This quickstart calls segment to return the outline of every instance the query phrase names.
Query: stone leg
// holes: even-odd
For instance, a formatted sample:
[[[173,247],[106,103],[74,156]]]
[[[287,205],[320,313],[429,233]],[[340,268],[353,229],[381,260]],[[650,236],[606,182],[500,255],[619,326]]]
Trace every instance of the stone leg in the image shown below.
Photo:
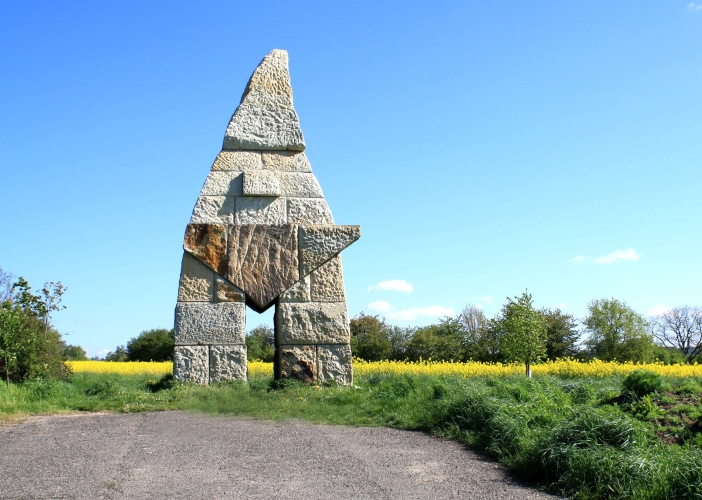
[[[186,252],[183,259],[175,322],[174,378],[178,380],[207,384],[211,382],[234,379],[246,381],[247,375],[247,364],[245,340],[245,298],[244,293]]]
[[[208,385],[209,379],[208,354],[209,349],[208,346],[196,346],[176,346],[174,354],[174,379],[183,381],[192,382],[204,385]]]
[[[276,306],[275,320],[276,360],[274,371],[276,379],[293,378],[311,382],[316,381],[324,382],[333,380],[340,385],[351,385],[353,381],[349,321],[345,299],[341,261],[340,257],[336,256],[281,295]]]
[[[210,383],[229,380],[247,380],[247,354],[245,345],[211,345],[209,348],[209,377]]]

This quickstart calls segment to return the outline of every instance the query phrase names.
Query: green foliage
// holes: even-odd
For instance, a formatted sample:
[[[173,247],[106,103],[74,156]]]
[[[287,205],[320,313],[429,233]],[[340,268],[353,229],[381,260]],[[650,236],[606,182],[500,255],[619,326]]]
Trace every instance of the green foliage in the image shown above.
[[[652,338],[647,331],[648,324],[645,319],[624,303],[614,299],[592,300],[588,305],[588,315],[583,322],[589,336],[587,343],[590,355],[606,361],[635,361],[642,362],[652,360],[654,348]]]
[[[62,351],[62,357],[63,361],[80,361],[88,359],[87,354],[84,349],[80,346],[74,345],[69,345],[62,341],[60,343]]]
[[[680,350],[676,348],[654,345],[652,349],[652,358],[667,365],[674,364],[683,364],[687,361],[685,356]]]
[[[502,361],[504,357],[499,348],[500,343],[501,323],[499,319],[488,320],[481,309],[475,306],[469,304],[463,310],[458,319],[462,325],[464,333],[463,347],[464,351],[464,359],[485,362],[495,362]]]
[[[174,351],[174,330],[162,329],[150,329],[152,330],[143,331],[136,337],[131,339],[127,344],[126,349],[127,360],[132,361],[157,361],[159,362],[172,360]]]
[[[558,309],[542,309],[541,312],[546,323],[546,355],[549,360],[577,357],[579,353],[577,345],[579,338],[579,333],[577,329],[577,322],[573,316],[568,314],[563,313]]]
[[[351,348],[354,356],[368,361],[391,360],[404,360],[407,356],[407,345],[416,330],[412,328],[402,328],[386,324],[384,319],[380,319],[378,315],[367,315],[361,312],[358,316],[350,320]]]
[[[417,329],[411,339],[407,342],[406,353],[406,358],[412,361],[417,361],[420,359],[430,359],[440,361],[444,360],[446,361],[451,360],[460,361],[465,359],[465,351],[463,345],[464,337],[464,333],[462,325],[458,319],[446,317],[437,324]]]
[[[35,378],[59,377],[64,379],[71,371],[63,362],[62,356],[63,346],[59,333],[50,327],[50,312],[60,309],[59,304],[65,289],[61,284],[47,283],[39,295],[33,294],[27,281],[20,277],[16,282],[10,285],[11,275],[4,273],[0,268],[0,292],[4,301],[0,304],[0,375],[9,384],[10,380],[20,382]]]
[[[266,362],[273,362],[275,353],[274,340],[274,330],[267,325],[261,324],[250,331],[246,336],[247,356],[247,360],[260,360]]]
[[[530,366],[540,361],[546,356],[547,326],[544,316],[538,311],[534,309],[532,297],[528,292],[524,292],[521,297],[508,298],[508,303],[503,307],[502,316],[502,333],[500,348],[508,360],[524,362],[526,368],[527,376],[531,376]]]
[[[104,360],[107,361],[118,362],[122,362],[129,361],[128,353],[125,346],[117,346],[115,351],[111,351],[105,356]]]
[[[633,393],[640,397],[660,390],[662,386],[663,380],[659,374],[648,370],[637,370],[630,373],[623,382],[623,387],[624,391],[628,391]]]

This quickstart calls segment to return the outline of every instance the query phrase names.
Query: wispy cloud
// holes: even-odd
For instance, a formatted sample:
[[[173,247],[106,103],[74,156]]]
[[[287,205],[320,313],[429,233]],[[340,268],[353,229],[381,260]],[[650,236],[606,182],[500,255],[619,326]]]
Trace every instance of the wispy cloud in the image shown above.
[[[387,317],[392,320],[409,321],[415,320],[421,317],[433,317],[454,316],[454,309],[436,305],[431,306],[410,308],[398,311],[392,311],[388,312]]]
[[[596,258],[593,262],[597,264],[610,264],[619,261],[635,261],[640,259],[641,255],[636,252],[633,248],[629,248],[625,250],[616,250],[606,255]]]
[[[378,312],[385,312],[393,310],[392,309],[392,307],[387,301],[379,300],[371,303],[367,306],[370,310]]]
[[[691,2],[687,4],[687,6],[689,10],[698,11],[702,10],[702,4],[697,4],[693,2]]]
[[[594,258],[583,256],[577,256],[570,259],[570,262],[581,264],[587,262],[592,262],[600,265],[604,265],[622,261],[635,261],[640,259],[642,255],[637,253],[632,247],[624,250],[619,249],[606,255]]]
[[[661,304],[656,304],[653,308],[649,309],[648,312],[650,316],[659,316],[669,311],[670,309],[669,307]]]
[[[567,303],[563,302],[559,302],[557,306],[559,309],[564,310],[568,308]]]
[[[404,280],[388,280],[386,281],[382,281],[376,285],[368,287],[368,291],[397,291],[409,294],[413,293],[413,286],[409,283]]]
[[[487,295],[485,295],[478,298],[478,301],[485,304],[490,304],[494,302],[494,300],[491,296]]]

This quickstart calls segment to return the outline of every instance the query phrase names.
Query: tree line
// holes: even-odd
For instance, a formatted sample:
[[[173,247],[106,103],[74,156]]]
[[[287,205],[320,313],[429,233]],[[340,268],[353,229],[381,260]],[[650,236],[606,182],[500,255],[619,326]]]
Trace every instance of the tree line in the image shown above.
[[[377,315],[360,314],[350,321],[352,350],[355,356],[369,361],[388,360],[404,360],[417,361],[421,359],[492,362],[524,361],[528,373],[531,363],[562,358],[592,359],[641,362],[660,361],[667,363],[693,363],[702,351],[702,309],[694,307],[678,307],[648,319],[638,313],[624,302],[613,298],[594,300],[589,303],[585,318],[577,318],[557,308],[535,309],[531,295],[526,292],[521,296],[508,299],[495,316],[488,318],[480,307],[468,304],[456,317],[445,317],[437,323],[424,327],[400,327],[391,325]]]

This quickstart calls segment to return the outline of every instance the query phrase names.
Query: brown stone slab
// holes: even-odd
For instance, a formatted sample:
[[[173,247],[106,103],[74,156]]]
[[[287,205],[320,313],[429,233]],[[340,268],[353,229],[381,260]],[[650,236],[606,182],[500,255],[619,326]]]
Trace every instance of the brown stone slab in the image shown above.
[[[227,251],[229,263],[227,279],[245,292],[249,300],[256,306],[262,309],[266,307],[279,295],[299,280],[298,239],[298,227],[294,225],[234,225],[229,228],[228,246]]]
[[[184,240],[184,249],[200,261],[207,265],[219,274],[226,275],[227,269],[227,258],[226,247],[227,227],[222,224],[187,224]]]

